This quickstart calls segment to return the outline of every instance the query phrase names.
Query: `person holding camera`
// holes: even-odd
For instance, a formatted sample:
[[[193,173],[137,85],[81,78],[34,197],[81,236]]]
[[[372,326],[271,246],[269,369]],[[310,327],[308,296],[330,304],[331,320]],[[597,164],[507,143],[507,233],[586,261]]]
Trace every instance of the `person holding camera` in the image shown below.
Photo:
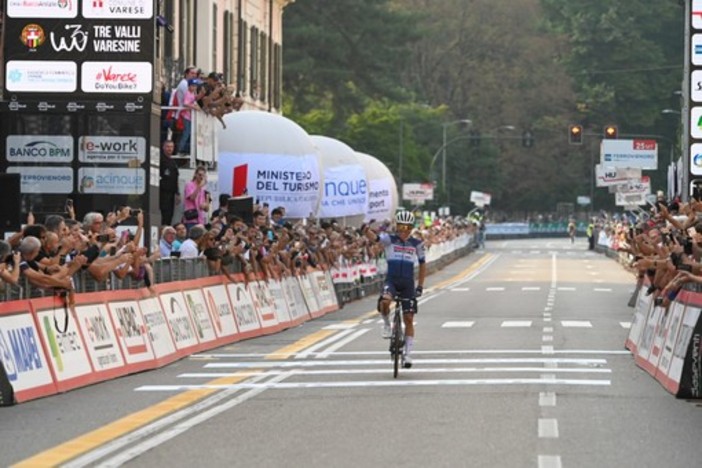
[[[10,244],[4,241],[0,241],[0,283],[5,283],[15,285],[18,283],[20,270],[18,266],[21,260],[21,254],[18,252],[12,252]]]
[[[198,224],[206,224],[206,214],[210,209],[209,194],[206,189],[207,179],[207,174],[204,166],[198,166],[193,176],[192,180],[186,183],[184,190],[184,208],[183,221],[188,231],[194,226]]]

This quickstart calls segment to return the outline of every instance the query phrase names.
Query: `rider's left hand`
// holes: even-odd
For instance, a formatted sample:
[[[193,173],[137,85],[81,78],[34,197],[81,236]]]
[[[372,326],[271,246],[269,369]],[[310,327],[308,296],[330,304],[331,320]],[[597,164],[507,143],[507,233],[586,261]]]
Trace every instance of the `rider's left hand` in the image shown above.
[[[423,291],[423,287],[421,286],[417,286],[415,292],[415,297],[418,298],[422,296]]]

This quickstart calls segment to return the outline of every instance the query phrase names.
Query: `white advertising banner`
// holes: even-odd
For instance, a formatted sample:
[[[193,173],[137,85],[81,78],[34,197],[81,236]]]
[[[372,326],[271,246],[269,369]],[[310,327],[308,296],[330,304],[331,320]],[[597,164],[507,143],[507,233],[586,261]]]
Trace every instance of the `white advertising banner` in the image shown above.
[[[470,200],[474,204],[479,207],[483,207],[491,204],[491,194],[477,191],[471,191]]]
[[[77,326],[76,320],[70,315],[64,332],[57,329],[55,321],[63,328],[66,313],[71,314],[64,308],[48,310],[38,310],[37,315],[40,328],[48,347],[47,356],[51,362],[58,381],[62,381],[91,374],[92,370],[87,352],[83,345]]]
[[[203,292],[206,298],[211,318],[215,328],[215,332],[218,337],[232,336],[238,333],[233,310],[230,304],[226,289],[223,285],[213,285],[215,286],[204,287]]]
[[[15,392],[52,384],[53,380],[42,347],[39,336],[37,335],[32,317],[29,313],[18,315],[0,316],[0,357],[9,380]]]
[[[108,137],[96,136],[81,136],[79,140],[78,153],[80,162],[98,164],[126,164],[136,160],[140,164],[144,162],[146,158],[146,139],[142,137],[131,136],[112,136]]]
[[[83,167],[78,169],[78,179],[79,183],[78,192],[86,194],[124,194],[139,195],[143,194],[145,190],[146,175],[144,168],[112,168],[90,167]]]
[[[596,187],[604,187],[615,186],[626,183],[631,179],[641,179],[642,172],[640,168],[623,168],[609,167],[598,164],[596,167]]]
[[[287,299],[288,309],[293,320],[294,321],[300,321],[309,318],[308,311],[298,282],[293,277],[283,278],[283,287],[284,293]]]
[[[115,326],[118,338],[124,354],[125,360],[130,364],[153,360],[155,358],[148,335],[148,331],[143,319],[138,305],[136,301],[125,301],[123,302],[109,302],[108,304]]]
[[[250,296],[246,289],[245,284],[241,283],[228,283],[227,288],[234,310],[234,314],[239,330],[243,333],[260,329],[260,325],[257,313],[255,309]]]
[[[358,215],[366,213],[368,201],[368,190],[365,173],[361,165],[344,165],[333,167],[327,167],[324,171],[324,188],[319,217],[327,218]]]
[[[690,127],[690,133],[694,138],[698,139],[702,139],[702,107],[697,106],[691,108],[690,112],[691,116]],[[701,95],[700,99],[702,99],[702,90],[697,91]],[[702,81],[700,81],[700,88],[702,88]],[[700,78],[702,78],[702,74],[701,73]],[[702,73],[701,69],[700,72]]]
[[[695,143],[690,145],[690,172],[694,175],[702,175],[702,143]]]
[[[118,368],[124,366],[124,363],[110,319],[107,307],[103,304],[94,304],[92,305],[79,305],[75,307],[75,312],[77,320],[86,344],[89,355],[95,371],[101,371]]]
[[[390,178],[384,179],[370,179],[368,182],[368,202],[366,214],[364,221],[367,222],[374,219],[380,221],[386,219],[392,219],[394,214],[393,199],[393,192],[395,189],[394,183]]]
[[[402,185],[402,199],[407,201],[418,202],[423,202],[429,200],[433,200],[433,193],[434,189],[433,184],[427,183],[423,183],[419,184],[415,183],[406,183]]]
[[[647,204],[646,197],[646,193],[626,193],[617,192],[615,195],[615,206],[641,206]]]
[[[318,298],[316,297],[315,292],[312,286],[310,276],[308,275],[302,275],[298,277],[301,290],[308,308],[309,312],[314,316],[320,312],[321,308],[318,302]]]
[[[201,343],[215,340],[216,338],[214,327],[211,321],[209,312],[203,295],[200,289],[184,291],[183,292],[192,321],[195,325],[197,336]]]
[[[147,62],[84,62],[81,67],[81,88],[84,93],[92,93],[146,94],[152,92],[152,83],[153,77],[152,64]]]
[[[646,169],[657,169],[657,156],[658,148],[656,140],[636,139],[632,140],[616,139],[604,139],[601,143],[601,151],[600,162],[603,166],[610,167],[624,167]]]
[[[695,29],[702,29],[702,0],[692,0],[692,10],[691,8],[692,16],[692,27]]]
[[[177,351],[165,316],[157,297],[151,297],[139,301],[142,316],[155,357],[158,359],[172,355]]]
[[[651,194],[651,186],[650,179],[648,176],[644,176],[638,179],[630,179],[623,183],[616,186],[616,192],[626,194],[644,194],[646,195]]]
[[[70,136],[54,135],[8,135],[6,141],[6,157],[8,162],[33,163],[71,163],[74,157],[73,150],[73,138]]]
[[[697,323],[699,319],[701,311],[697,306],[688,305],[685,310],[682,322],[673,353],[673,357],[669,369],[668,376],[676,382],[680,382],[682,375],[685,362],[685,358]],[[698,370],[700,368],[696,366]]]
[[[77,64],[72,61],[24,61],[12,60],[7,62],[5,72],[5,83],[9,92],[70,93],[77,91]]]
[[[216,159],[216,154],[219,122],[216,118],[203,112],[192,112],[193,124],[194,133],[191,139],[191,145],[193,145],[198,160],[208,162],[214,162]],[[160,159],[157,156],[156,160]]]
[[[45,0],[39,1],[17,0],[7,0],[7,15],[12,18],[75,18],[78,13],[78,0]]]
[[[264,328],[275,326],[278,324],[273,298],[270,293],[265,282],[253,281],[248,284],[248,287],[254,307],[258,314],[261,325]]]
[[[294,307],[294,304],[290,305],[286,300],[285,294],[283,290],[283,285],[282,281],[273,281],[269,283],[269,290],[273,299],[273,306],[278,323],[283,324],[288,324],[291,320],[291,316],[287,306]]]
[[[40,194],[68,194],[73,192],[74,182],[73,171],[71,167],[38,167],[24,166],[20,167],[12,166],[7,168],[7,174],[16,173],[21,174],[20,189],[23,194],[33,193]]]
[[[271,207],[282,205],[286,207],[286,216],[290,218],[304,218],[316,212],[321,196],[321,184],[319,168],[316,155],[298,156],[290,156],[263,154],[244,154],[220,153],[218,159],[219,193],[228,193],[236,196],[245,193],[259,199],[261,203],[268,202]]]
[[[106,19],[150,19],[153,15],[153,0],[84,0],[83,3],[82,13],[85,18]],[[71,0],[75,3],[77,0]]]
[[[161,302],[176,348],[180,350],[194,346],[198,344],[198,340],[186,306],[185,301],[181,292],[163,293],[159,295]]]

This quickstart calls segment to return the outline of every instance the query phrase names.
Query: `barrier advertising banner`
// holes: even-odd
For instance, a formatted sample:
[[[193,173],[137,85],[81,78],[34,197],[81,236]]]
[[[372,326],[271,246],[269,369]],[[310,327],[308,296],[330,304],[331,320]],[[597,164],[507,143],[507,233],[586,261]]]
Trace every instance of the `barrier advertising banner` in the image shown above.
[[[234,316],[239,330],[243,338],[247,338],[258,334],[261,327],[257,314],[250,296],[246,289],[246,285],[242,283],[231,283],[227,285],[227,289],[234,312]]]
[[[147,328],[142,317],[137,301],[112,302],[108,303],[118,339],[127,364],[131,365],[144,363],[148,363],[148,366],[138,366],[140,370],[146,368],[153,367],[152,362],[155,358],[149,337]]]
[[[671,377],[679,376],[680,385],[677,396],[681,398],[702,398],[702,323],[700,323],[700,315],[701,311],[699,305],[693,306],[688,305],[685,314],[674,352],[674,357],[671,367]]]
[[[200,343],[214,341],[216,337],[213,324],[212,323],[205,299],[200,289],[191,289],[183,292],[189,314],[194,325],[197,337]]]
[[[292,277],[288,277],[283,279],[282,283],[284,292],[293,324],[298,324],[310,318],[299,284],[296,279]]]
[[[117,340],[106,304],[75,305],[75,316],[86,346],[89,358],[96,374],[101,372],[113,377],[126,374],[125,364]]]
[[[188,351],[192,351],[199,343],[197,338],[195,329],[191,319],[182,293],[179,291],[170,293],[161,293],[159,297],[162,309],[165,314],[167,323],[170,329],[171,335],[180,356],[186,355]]]
[[[177,358],[175,344],[173,340],[169,326],[157,296],[139,300],[139,305],[144,323],[154,355],[159,364],[164,364]]]
[[[234,317],[234,312],[231,305],[224,285],[213,285],[215,286],[204,287],[203,292],[209,307],[209,311],[217,337],[230,337],[235,336],[238,332],[237,326]]]
[[[265,282],[253,281],[248,284],[248,290],[251,297],[254,308],[258,315],[260,323],[264,333],[274,332],[280,329],[275,311],[275,306],[271,295]]]
[[[43,347],[27,304],[22,314],[14,315],[0,315],[0,358],[9,382],[13,387],[16,399],[19,402],[55,393],[56,389]]]
[[[286,296],[283,289],[284,287],[282,281],[271,282],[268,286],[273,300],[273,307],[278,323],[285,327],[288,327],[293,325],[291,316],[288,307],[294,307],[294,304],[289,304],[286,299]]]

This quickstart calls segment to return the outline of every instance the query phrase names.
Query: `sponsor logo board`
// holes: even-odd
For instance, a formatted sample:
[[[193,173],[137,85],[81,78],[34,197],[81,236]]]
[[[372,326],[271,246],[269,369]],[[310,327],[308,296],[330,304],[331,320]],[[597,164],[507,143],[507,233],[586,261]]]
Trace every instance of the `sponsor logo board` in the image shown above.
[[[211,319],[218,337],[229,336],[235,335],[238,331],[234,317],[234,313],[227,296],[226,288],[222,284],[203,288],[204,295],[206,299]]]
[[[112,164],[121,163],[126,164],[136,160],[140,163],[144,162],[146,158],[146,141],[145,137],[130,136],[105,137],[95,136],[83,136],[79,138],[79,161],[84,163],[105,164]]]
[[[42,194],[68,194],[73,192],[74,182],[73,169],[69,167],[57,167],[11,166],[7,168],[7,173],[16,173],[21,174],[21,193],[26,194],[31,193]]]
[[[71,163],[73,160],[73,139],[71,136],[55,135],[8,135],[6,141],[6,157],[8,162],[35,163]]]
[[[343,165],[336,167],[325,168],[324,175],[323,195],[320,206],[320,217],[352,216],[366,213],[368,201],[368,189],[364,169],[359,165]]]
[[[125,360],[130,364],[153,360],[154,356],[148,336],[147,329],[136,301],[125,301],[123,302],[110,302],[109,307],[115,326],[118,339],[125,356]]]
[[[197,345],[198,340],[181,291],[175,293],[168,293],[160,294],[160,298],[166,318],[167,323],[170,329],[176,348],[180,350]]]
[[[616,167],[648,169],[657,169],[657,157],[658,148],[656,140],[645,140],[639,139],[629,140],[619,139],[613,140],[604,139],[601,143],[601,155],[600,164],[607,167]]]
[[[19,315],[0,316],[0,359],[3,363],[8,378],[15,392],[50,384],[53,382],[43,351],[41,343],[34,327],[34,323],[31,315],[27,313]]]
[[[368,222],[372,219],[380,220],[387,219],[391,219],[394,213],[393,198],[393,194],[396,194],[396,189],[394,181],[390,178],[381,178],[379,179],[372,179],[368,180],[368,205],[364,221]]]
[[[77,88],[77,66],[75,62],[69,61],[29,61],[11,60],[6,63],[5,74],[5,85],[8,91],[15,92],[58,93],[74,92]]]
[[[6,4],[8,17],[13,18],[75,18],[78,14],[78,0],[7,0]]]
[[[81,90],[86,93],[96,93],[144,94],[152,92],[152,64],[147,62],[84,62],[81,67]]]
[[[132,194],[136,195],[143,194],[145,190],[145,170],[142,168],[80,168],[78,171],[79,192],[87,194]]]
[[[240,332],[246,332],[260,329],[259,319],[250,296],[246,290],[245,285],[241,283],[228,283],[227,287],[232,303],[234,310],[234,315]]]
[[[91,374],[92,370],[89,359],[78,330],[76,322],[67,309],[63,308],[37,311],[40,328],[48,348],[48,357],[51,361],[58,380],[62,381]],[[68,324],[64,331],[57,328],[55,321],[63,328],[65,314],[69,314]]]
[[[142,317],[151,346],[154,354],[157,359],[169,356],[174,354],[176,350],[166,318],[156,297],[139,300],[139,305],[142,313]]]
[[[199,342],[206,342],[214,340],[216,337],[214,328],[209,311],[201,290],[197,289],[183,292],[190,316],[194,324]]]
[[[83,3],[82,13],[85,18],[95,18],[102,19],[106,18],[113,19],[149,19],[153,17],[153,0],[84,0]]]
[[[91,305],[79,305],[75,307],[75,311],[79,325],[87,347],[88,354],[96,371],[103,371],[122,367],[124,363],[110,319],[107,307],[103,304],[95,304]]]

